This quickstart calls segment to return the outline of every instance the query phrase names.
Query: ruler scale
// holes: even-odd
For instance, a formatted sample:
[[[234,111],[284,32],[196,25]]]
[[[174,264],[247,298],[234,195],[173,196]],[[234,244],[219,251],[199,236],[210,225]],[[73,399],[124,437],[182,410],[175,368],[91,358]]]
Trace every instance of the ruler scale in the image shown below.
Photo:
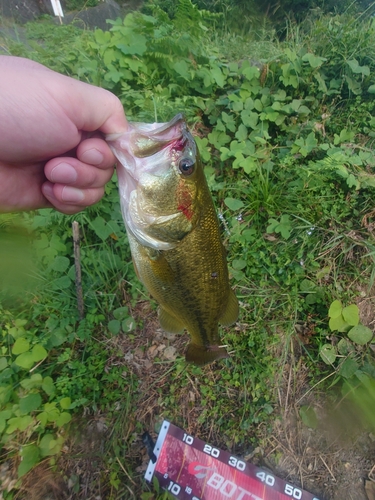
[[[150,482],[155,476],[161,487],[169,492],[179,500],[250,500],[319,500],[317,497],[275,476],[267,471],[242,460],[225,451],[212,446],[197,438],[190,435],[167,421],[164,420],[154,450],[155,460],[150,462],[145,474],[145,479]]]

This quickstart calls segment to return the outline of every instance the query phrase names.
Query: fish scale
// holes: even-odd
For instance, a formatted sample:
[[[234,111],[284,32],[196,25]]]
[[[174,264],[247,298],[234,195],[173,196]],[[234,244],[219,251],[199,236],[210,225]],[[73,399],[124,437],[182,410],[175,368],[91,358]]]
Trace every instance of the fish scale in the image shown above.
[[[238,314],[238,302],[229,285],[226,253],[220,238],[219,224],[195,142],[181,114],[177,116],[167,124],[131,124],[128,132],[122,135],[106,137],[108,142],[119,162],[117,167],[121,206],[135,268],[139,278],[160,306],[159,317],[162,328],[173,333],[187,329],[191,337],[186,353],[186,361],[201,365],[229,356],[221,343],[218,331],[218,323],[228,325],[236,321]]]

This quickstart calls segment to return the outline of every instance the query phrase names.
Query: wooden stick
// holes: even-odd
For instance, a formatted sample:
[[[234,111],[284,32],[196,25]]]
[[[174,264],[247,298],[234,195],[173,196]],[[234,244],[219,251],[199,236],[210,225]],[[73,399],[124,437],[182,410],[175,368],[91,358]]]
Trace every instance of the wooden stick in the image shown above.
[[[84,305],[82,284],[81,273],[80,247],[79,223],[73,220],[72,227],[73,238],[74,248],[75,272],[75,279],[77,299],[77,304],[79,315],[80,320],[84,319],[85,315],[84,310]]]

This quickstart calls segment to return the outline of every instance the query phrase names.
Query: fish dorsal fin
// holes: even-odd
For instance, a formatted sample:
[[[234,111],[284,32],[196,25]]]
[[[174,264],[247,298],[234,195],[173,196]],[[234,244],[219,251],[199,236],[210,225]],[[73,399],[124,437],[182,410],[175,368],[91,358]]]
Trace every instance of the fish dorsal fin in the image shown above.
[[[230,290],[227,303],[224,311],[220,317],[219,316],[219,321],[222,325],[227,326],[233,324],[237,320],[239,313],[239,306],[237,298],[232,290]]]
[[[181,333],[184,329],[185,325],[178,319],[173,316],[164,309],[160,307],[158,315],[160,324],[163,329],[164,330],[169,333]]]
[[[224,346],[210,346],[206,347],[202,346],[192,343],[191,342],[188,346],[185,357],[187,362],[195,363],[195,365],[202,366],[210,363],[216,360],[224,359],[229,357],[229,356]]]

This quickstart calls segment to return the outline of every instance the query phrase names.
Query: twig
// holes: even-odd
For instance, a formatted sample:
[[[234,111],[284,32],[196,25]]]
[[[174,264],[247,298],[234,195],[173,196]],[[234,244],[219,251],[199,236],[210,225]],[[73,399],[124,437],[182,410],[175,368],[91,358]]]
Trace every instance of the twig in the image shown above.
[[[79,314],[79,319],[81,320],[85,318],[84,307],[83,294],[81,272],[80,247],[80,242],[79,225],[77,221],[73,221],[72,226],[74,249],[75,271],[75,279],[77,299],[77,306]]]
[[[125,474],[134,486],[136,484],[129,475],[128,473],[121,462],[117,456],[116,455],[116,460],[117,460],[121,468]]]
[[[320,458],[330,474],[334,482],[335,481],[336,483],[336,479],[330,468],[329,468],[327,464],[321,455],[319,455]]]

